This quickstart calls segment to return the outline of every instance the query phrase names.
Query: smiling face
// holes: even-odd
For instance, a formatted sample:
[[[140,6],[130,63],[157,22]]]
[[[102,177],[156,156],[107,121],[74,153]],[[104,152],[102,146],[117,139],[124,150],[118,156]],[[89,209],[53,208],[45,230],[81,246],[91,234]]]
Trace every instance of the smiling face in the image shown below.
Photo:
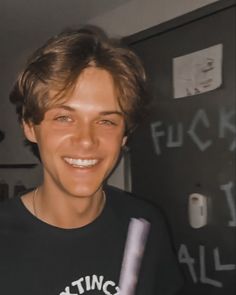
[[[88,197],[101,192],[102,184],[112,170],[116,163],[119,156],[120,150],[126,139],[124,136],[125,126],[124,117],[119,106],[112,76],[105,70],[93,67],[90,67],[85,69],[79,77],[73,91],[65,102],[50,109],[45,113],[44,118],[39,125],[24,124],[25,135],[29,140],[38,144],[40,154],[44,169],[44,186],[48,188],[54,193],[62,193],[68,195],[80,197]]]

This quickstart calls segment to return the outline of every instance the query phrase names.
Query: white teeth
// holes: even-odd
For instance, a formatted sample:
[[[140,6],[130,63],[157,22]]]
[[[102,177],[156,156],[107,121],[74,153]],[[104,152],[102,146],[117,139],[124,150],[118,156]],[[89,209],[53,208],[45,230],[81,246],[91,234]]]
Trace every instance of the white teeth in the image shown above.
[[[69,164],[73,166],[82,167],[90,167],[95,165],[98,161],[97,159],[80,159],[68,158],[64,158],[65,161]]]

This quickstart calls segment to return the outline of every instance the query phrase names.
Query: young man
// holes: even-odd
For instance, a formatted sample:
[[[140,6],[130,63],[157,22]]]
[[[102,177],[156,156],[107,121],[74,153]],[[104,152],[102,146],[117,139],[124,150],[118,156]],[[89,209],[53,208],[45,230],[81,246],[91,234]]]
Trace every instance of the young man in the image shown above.
[[[159,213],[152,206],[134,198],[122,191],[103,185],[117,162],[122,148],[125,144],[129,133],[133,130],[142,114],[145,104],[145,75],[142,65],[134,53],[88,27],[75,31],[70,31],[62,33],[49,40],[46,44],[35,52],[20,75],[11,94],[11,100],[15,105],[27,139],[38,148],[44,174],[43,183],[33,190],[4,204],[0,212],[0,290],[3,295],[23,294],[30,295],[75,295],[79,294],[168,295],[175,294],[181,284],[181,280],[175,258],[172,252],[165,226]]]

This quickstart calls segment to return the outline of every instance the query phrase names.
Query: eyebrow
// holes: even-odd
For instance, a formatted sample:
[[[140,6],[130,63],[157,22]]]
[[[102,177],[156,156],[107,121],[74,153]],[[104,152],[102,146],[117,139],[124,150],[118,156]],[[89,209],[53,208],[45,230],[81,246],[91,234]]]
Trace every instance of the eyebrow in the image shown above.
[[[105,115],[103,116],[110,115],[118,115],[123,117],[124,116],[123,112],[114,110],[108,110],[106,111],[102,111],[98,113],[101,115]],[[56,108],[54,109],[63,109],[69,111],[75,112],[77,110],[75,109],[74,108],[67,105],[59,105],[54,107]]]
[[[70,111],[75,111],[75,109],[69,106],[65,105],[57,105],[52,108],[53,109],[62,109]]]
[[[114,115],[112,114],[118,115],[123,117],[124,114],[120,111],[114,111],[110,110],[112,111],[103,111],[99,113],[102,115]]]

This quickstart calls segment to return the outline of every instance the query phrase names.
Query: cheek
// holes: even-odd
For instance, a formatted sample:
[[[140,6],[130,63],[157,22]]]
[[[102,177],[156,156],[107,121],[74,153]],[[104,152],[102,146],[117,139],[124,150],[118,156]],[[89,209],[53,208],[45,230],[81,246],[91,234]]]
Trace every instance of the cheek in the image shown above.
[[[39,148],[42,152],[45,151],[52,152],[56,152],[63,144],[65,147],[66,142],[67,142],[70,135],[66,134],[59,134],[56,132],[50,132],[50,134],[49,134],[45,132],[41,134],[40,135],[38,139],[38,144]]]
[[[115,158],[116,157],[118,156],[121,150],[122,146],[122,139],[124,139],[120,136],[115,136],[117,137],[111,136],[105,139],[103,137],[103,145],[102,143],[103,148],[107,151],[107,155],[109,155]]]

